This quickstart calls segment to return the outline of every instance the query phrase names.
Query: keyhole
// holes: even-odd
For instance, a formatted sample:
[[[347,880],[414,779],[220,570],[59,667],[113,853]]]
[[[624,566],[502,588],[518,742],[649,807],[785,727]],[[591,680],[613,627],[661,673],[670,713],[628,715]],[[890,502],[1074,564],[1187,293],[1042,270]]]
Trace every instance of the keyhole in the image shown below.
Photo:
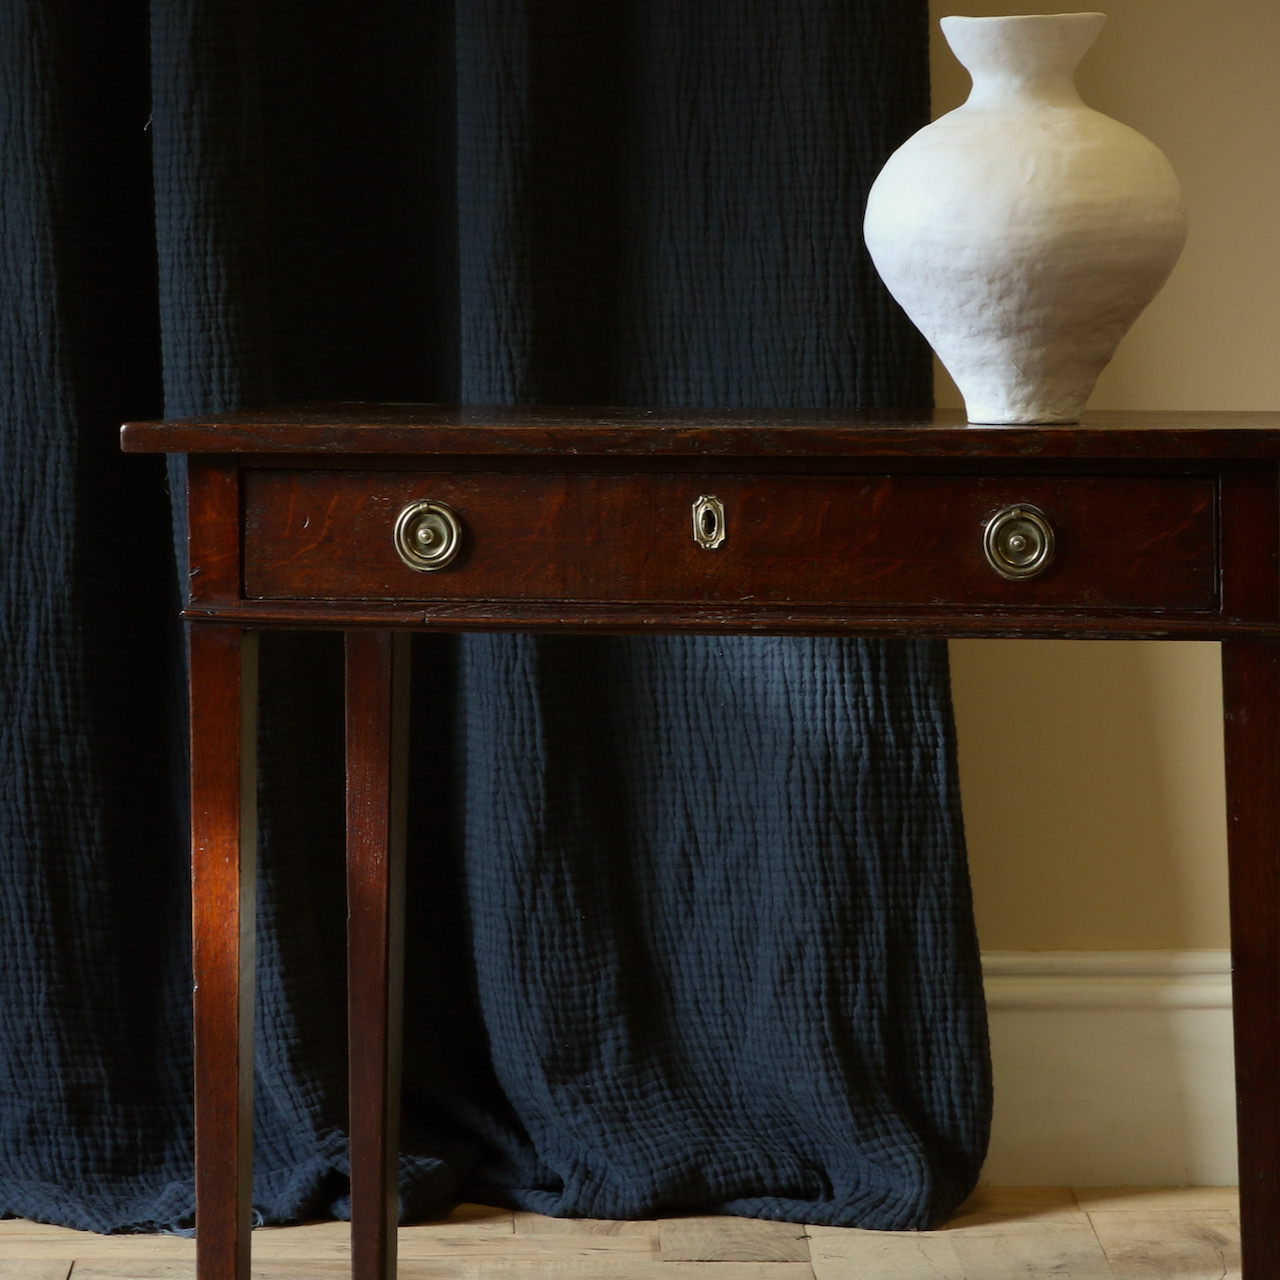
[[[692,514],[692,532],[695,542],[705,550],[715,549],[724,543],[726,532],[724,507],[720,500],[713,495],[700,495],[693,505]]]

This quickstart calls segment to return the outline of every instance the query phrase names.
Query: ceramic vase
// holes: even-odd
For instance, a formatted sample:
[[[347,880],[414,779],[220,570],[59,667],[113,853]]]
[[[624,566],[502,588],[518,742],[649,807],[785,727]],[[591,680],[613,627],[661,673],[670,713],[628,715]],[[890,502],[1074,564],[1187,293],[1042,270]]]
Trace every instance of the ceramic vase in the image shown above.
[[[960,388],[972,423],[1066,423],[1078,421],[1098,376],[1133,322],[1166,281],[1186,238],[1186,217],[1177,180],[1163,154],[1137,132],[1085,106],[1074,85],[1074,69],[1106,21],[1101,13],[942,19],[943,34],[974,82],[966,103],[915,134],[890,158],[871,189],[865,220],[866,245],[885,284],[932,346]]]

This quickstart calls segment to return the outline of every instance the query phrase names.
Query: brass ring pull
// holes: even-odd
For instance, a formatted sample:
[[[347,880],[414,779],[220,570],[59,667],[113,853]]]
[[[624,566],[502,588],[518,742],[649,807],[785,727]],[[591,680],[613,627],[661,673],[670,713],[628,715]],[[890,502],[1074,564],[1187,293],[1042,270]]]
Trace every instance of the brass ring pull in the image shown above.
[[[454,559],[461,547],[463,527],[455,514],[445,503],[423,500],[411,504],[402,510],[396,521],[394,532],[394,546],[401,561],[415,571],[426,572],[443,568]]]
[[[990,518],[985,528],[983,546],[987,561],[998,574],[1009,580],[1026,580],[1039,575],[1049,568],[1054,559],[1055,539],[1053,528],[1042,511],[1030,504],[1018,504],[1003,509]]]

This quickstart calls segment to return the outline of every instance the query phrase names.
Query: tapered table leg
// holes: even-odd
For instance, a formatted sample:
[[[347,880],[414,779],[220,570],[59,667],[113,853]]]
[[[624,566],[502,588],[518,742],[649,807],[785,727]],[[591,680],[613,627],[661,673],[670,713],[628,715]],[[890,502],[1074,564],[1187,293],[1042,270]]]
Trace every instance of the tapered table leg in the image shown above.
[[[257,635],[228,624],[192,623],[189,628],[191,751],[192,891],[195,1065],[195,1119],[197,1269],[199,1280],[248,1280],[251,1224],[256,768]]]
[[[409,634],[381,631],[353,631],[346,634],[346,717],[348,922],[348,987],[353,1280],[388,1280],[395,1275],[398,1210],[399,1101],[403,939],[404,813],[408,727]]]
[[[1224,703],[1232,932],[1232,956],[1243,1267],[1244,1280],[1271,1280],[1280,1274],[1280,644],[1269,641],[1230,640],[1223,643]]]

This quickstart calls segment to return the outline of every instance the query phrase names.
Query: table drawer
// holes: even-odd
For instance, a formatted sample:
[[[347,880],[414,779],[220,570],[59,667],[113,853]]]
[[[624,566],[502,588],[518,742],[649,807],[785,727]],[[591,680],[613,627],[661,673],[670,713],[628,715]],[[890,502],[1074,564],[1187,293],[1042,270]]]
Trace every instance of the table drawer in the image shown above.
[[[1217,608],[1216,481],[1212,476],[727,475],[506,472],[457,474],[392,471],[277,470],[264,468],[244,472],[244,588],[247,598],[290,600],[517,601],[820,604],[1201,610]],[[1012,581],[995,572],[984,551],[984,531],[994,514],[1017,504],[1036,506],[1053,528],[1053,563],[1036,577]],[[423,573],[402,563],[392,538],[400,511],[421,499],[446,504],[462,525],[461,550],[446,567]],[[706,549],[694,537],[694,505],[711,495],[723,506],[723,542]]]

